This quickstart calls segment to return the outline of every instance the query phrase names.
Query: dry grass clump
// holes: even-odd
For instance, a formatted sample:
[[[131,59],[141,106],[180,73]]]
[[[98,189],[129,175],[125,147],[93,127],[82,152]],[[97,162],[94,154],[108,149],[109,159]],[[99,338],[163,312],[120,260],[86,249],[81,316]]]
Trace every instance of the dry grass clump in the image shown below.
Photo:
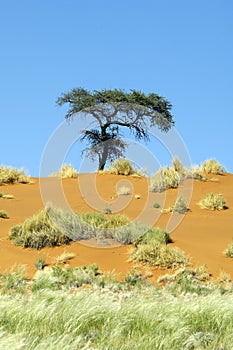
[[[1,167],[0,168],[0,185],[4,184],[5,183],[12,183],[16,182],[23,183],[25,184],[30,183],[30,178],[26,175],[24,170],[23,169],[19,169],[19,170],[9,166],[3,166]]]
[[[56,258],[56,264],[66,264],[67,262],[75,257],[75,254],[70,252],[65,252],[63,253]]]
[[[177,171],[172,168],[167,166],[163,168],[156,172],[154,176],[151,178],[150,185],[150,191],[155,192],[162,192],[169,188],[177,188],[180,183],[181,179],[180,175]]]
[[[44,209],[39,212],[31,217],[25,220],[22,224],[14,226],[10,229],[9,239],[13,240],[15,245],[16,245],[38,249],[41,249],[46,246],[58,246],[70,243],[70,238],[64,235],[54,224],[51,220],[46,209]]]
[[[224,170],[224,168],[217,160],[213,159],[208,159],[210,160],[206,160],[203,164],[202,162],[201,169],[202,171],[209,174],[219,174],[219,175],[223,174]]]
[[[233,243],[231,243],[224,252],[224,254],[228,257],[233,258]]]
[[[167,245],[172,242],[169,233],[159,228],[151,228],[145,234],[140,237],[134,242],[135,246],[135,249],[132,254],[132,260],[144,263],[161,268],[167,269],[168,268],[173,268],[175,269],[182,266],[187,266],[188,260],[184,253],[178,248],[172,248]]]
[[[52,177],[67,178],[76,178],[78,177],[78,173],[77,172],[73,167],[71,164],[63,164],[59,170],[60,171],[55,172],[49,175]]]
[[[226,205],[225,207],[226,201],[222,195],[223,194],[220,194],[208,193],[203,199],[198,202],[200,203],[198,203],[201,208],[202,209],[215,210],[221,210],[226,209]]]
[[[8,215],[6,211],[2,210],[0,210],[0,218],[7,219],[8,217]]]
[[[136,172],[133,167],[132,163],[128,160],[124,158],[119,158],[112,162],[111,166],[105,171],[108,173],[118,175],[123,175],[128,176],[133,174]]]
[[[117,191],[118,196],[123,195],[127,195],[131,194],[131,189],[129,187],[125,186],[122,186],[118,188]]]

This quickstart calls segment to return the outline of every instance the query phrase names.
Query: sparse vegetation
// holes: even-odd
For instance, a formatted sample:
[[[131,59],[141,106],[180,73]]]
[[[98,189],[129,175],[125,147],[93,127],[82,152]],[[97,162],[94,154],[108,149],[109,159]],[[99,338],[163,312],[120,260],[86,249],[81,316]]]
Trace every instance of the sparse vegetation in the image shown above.
[[[7,166],[3,166],[1,167],[0,168],[0,185],[4,184],[5,183],[12,183],[16,182],[23,183],[25,184],[30,183],[30,178],[26,175],[24,170],[22,169],[19,170],[12,167]]]
[[[173,210],[175,212],[180,213],[178,214],[183,214],[188,211],[188,208],[184,199],[181,195],[180,197],[178,197],[174,205]]]
[[[75,254],[71,252],[65,252],[63,253],[56,258],[56,264],[66,264],[67,262],[75,257]]]
[[[0,218],[6,219],[7,217],[8,219],[8,215],[6,211],[4,210],[0,210]]]
[[[201,169],[202,171],[209,174],[219,174],[219,175],[223,174],[224,170],[224,168],[217,160],[213,159],[208,159],[210,160],[206,160],[203,164],[202,162]]]
[[[128,176],[133,174],[137,172],[136,171],[133,167],[132,163],[128,160],[124,158],[119,158],[112,162],[111,166],[105,171],[108,173],[118,175],[123,175]]]
[[[46,266],[46,262],[44,258],[39,258],[36,262],[35,264],[36,270],[41,270]]]
[[[181,178],[178,172],[176,171],[172,168],[167,166],[163,168],[158,171],[151,177],[150,186],[150,190],[153,192],[162,192],[169,188],[176,188],[180,184]]]
[[[225,255],[230,258],[233,258],[233,241],[227,248],[224,252]]]
[[[76,178],[78,177],[78,173],[77,172],[73,167],[71,164],[63,164],[60,169],[56,172],[55,172],[50,175],[51,177],[66,178]]]
[[[104,213],[107,214],[111,214],[112,212],[111,208],[107,207],[104,209]]]
[[[222,195],[223,194],[219,194],[209,193],[198,203],[201,208],[201,209],[216,210],[221,210],[226,209],[226,201]]]
[[[131,192],[130,188],[125,186],[122,186],[118,188],[117,192],[118,196],[123,195],[129,195]]]
[[[157,208],[156,209],[160,208],[160,204],[157,202],[156,201],[153,205],[153,208]]]
[[[7,199],[11,199],[15,197],[12,195],[6,194],[2,194],[4,193],[0,192],[0,198]]]

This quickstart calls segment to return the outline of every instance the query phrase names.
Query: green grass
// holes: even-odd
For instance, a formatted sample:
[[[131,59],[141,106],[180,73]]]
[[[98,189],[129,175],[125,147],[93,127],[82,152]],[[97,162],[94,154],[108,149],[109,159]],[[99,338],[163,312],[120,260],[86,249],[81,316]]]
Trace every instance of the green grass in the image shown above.
[[[4,210],[0,210],[0,218],[6,219],[7,217],[8,219],[8,215],[6,211]]]
[[[220,194],[208,193],[204,198],[199,201],[199,203],[198,203],[201,208],[201,209],[214,210],[221,210],[226,209],[226,201],[224,197]]]

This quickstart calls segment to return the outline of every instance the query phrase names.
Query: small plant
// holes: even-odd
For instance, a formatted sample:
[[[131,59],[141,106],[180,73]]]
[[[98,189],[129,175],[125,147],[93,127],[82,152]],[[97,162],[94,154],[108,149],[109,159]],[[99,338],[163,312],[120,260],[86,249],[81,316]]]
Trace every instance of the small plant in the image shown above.
[[[153,208],[160,208],[160,204],[157,202],[156,202],[153,204]]]
[[[36,261],[35,266],[37,271],[40,270],[41,270],[46,266],[46,262],[44,258],[40,258]]]
[[[118,159],[117,159],[112,163],[110,168],[108,170],[107,168],[107,173],[118,175],[123,175],[128,176],[133,174],[136,173],[136,172],[133,167],[132,163],[128,160],[124,158],[120,158]]]
[[[224,252],[225,255],[230,258],[233,258],[233,243],[231,243]]]
[[[210,160],[206,160],[201,166],[201,170],[204,172],[210,174],[208,173],[215,174],[219,174],[219,175],[223,174],[224,170],[224,168],[217,160],[213,159],[208,159]]]
[[[104,209],[104,213],[107,214],[111,214],[112,212],[111,208],[107,207]]]
[[[6,219],[7,217],[8,219],[8,215],[6,211],[2,210],[0,210],[0,218]]]
[[[65,252],[63,253],[56,258],[56,264],[66,264],[67,262],[75,257],[75,254],[73,253]]]
[[[150,182],[150,190],[153,192],[162,192],[170,188],[176,188],[179,186],[181,178],[180,174],[172,168],[171,168],[167,166],[167,167],[161,169],[155,173]]]
[[[225,207],[226,201],[222,195],[220,194],[209,193],[198,203],[201,208],[201,209],[216,210],[221,210],[226,209],[226,205]]]
[[[131,192],[130,188],[125,186],[121,186],[123,187],[119,187],[117,191],[118,196],[121,195],[129,195]]]
[[[24,170],[22,169],[19,170],[8,166],[3,166],[5,167],[0,167],[0,185],[4,183],[12,183],[16,182],[25,183],[30,183],[30,178],[26,175]]]
[[[179,214],[183,214],[188,211],[188,209],[184,199],[180,195],[176,201],[173,208],[173,211],[179,213]]]
[[[7,195],[9,194],[6,195],[1,192],[0,193],[0,198],[9,199],[15,198],[14,197],[13,195]]]
[[[125,282],[130,286],[140,285],[143,279],[143,277],[141,273],[137,269],[133,269],[131,270],[126,274],[125,278]]]
[[[71,164],[63,164],[59,170],[60,171],[55,172],[50,175],[51,177],[68,178],[76,178],[78,177],[78,173],[77,172],[73,167]]]

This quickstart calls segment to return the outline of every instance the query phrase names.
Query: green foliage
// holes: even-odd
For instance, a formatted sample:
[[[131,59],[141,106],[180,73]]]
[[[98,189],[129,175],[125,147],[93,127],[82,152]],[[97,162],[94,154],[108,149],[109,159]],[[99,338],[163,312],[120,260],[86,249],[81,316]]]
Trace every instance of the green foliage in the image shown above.
[[[104,209],[104,213],[107,214],[111,214],[112,212],[111,208],[107,207]]]
[[[173,210],[175,212],[180,213],[178,214],[183,214],[188,211],[188,208],[185,201],[181,195],[180,197],[178,197],[174,205]]]
[[[25,273],[25,268],[23,267],[19,267],[17,268],[12,268],[11,271],[4,275],[0,275],[0,288],[3,294],[6,293],[10,294],[19,293],[23,293],[26,289],[26,285],[27,277]]]
[[[146,95],[140,91],[132,90],[128,93],[118,89],[112,90],[104,90],[91,92],[81,88],[76,88],[70,92],[61,95],[57,100],[57,104],[61,106],[68,103],[69,107],[65,117],[69,120],[80,112],[91,115],[97,122],[99,127],[95,129],[88,129],[82,131],[81,141],[86,141],[90,146],[84,150],[91,159],[97,157],[99,164],[99,170],[103,170],[107,161],[111,161],[123,156],[124,151],[127,145],[122,139],[121,130],[124,128],[128,128],[138,141],[142,139],[149,140],[149,128],[154,125],[158,126],[160,130],[167,132],[174,123],[172,116],[170,112],[173,105],[162,97],[154,93]]]
[[[156,201],[153,205],[153,208],[158,208],[156,209],[160,208],[160,204],[157,202]]]
[[[206,160],[201,166],[201,170],[206,173],[217,174],[221,175],[224,172],[224,168],[217,160],[213,159],[208,159],[210,160]]]
[[[172,240],[169,233],[167,231],[163,230],[158,227],[151,227],[153,228],[148,228],[144,235],[141,235],[138,239],[134,240],[134,243],[136,247],[140,244],[150,244],[155,245],[158,243],[165,244],[172,243]]]
[[[6,219],[7,217],[8,219],[8,215],[6,211],[4,210],[0,210],[0,218]]]
[[[133,254],[132,259],[136,261],[146,263],[153,266],[156,266],[163,269],[167,269],[171,268],[176,269],[182,266],[187,266],[188,260],[184,253],[178,248],[174,248],[170,247],[165,244],[157,242],[146,244],[139,244]]]
[[[225,255],[230,258],[233,258],[233,243],[231,243],[224,252]]]
[[[48,210],[44,209],[39,212],[31,217],[25,220],[23,224],[14,226],[10,229],[9,238],[14,241],[15,244],[20,246],[33,248],[37,249],[41,249],[46,246],[57,246],[70,243],[70,239],[61,232],[53,223],[50,219],[47,211]]]
[[[39,258],[36,262],[35,264],[36,270],[41,270],[46,266],[46,262],[44,258]]]
[[[25,173],[23,169],[21,169],[19,170],[12,167],[6,166],[2,167],[0,167],[0,185],[1,185],[5,183],[12,183],[16,182],[25,183],[30,183],[30,179]]]
[[[78,174],[71,164],[63,164],[59,170],[58,172],[53,173],[50,175],[51,177],[68,178],[77,178],[78,176]]]
[[[225,203],[226,205],[226,201],[224,198],[221,194],[208,193],[202,200],[198,203],[201,208],[201,209],[216,210],[221,210],[226,209]]]

